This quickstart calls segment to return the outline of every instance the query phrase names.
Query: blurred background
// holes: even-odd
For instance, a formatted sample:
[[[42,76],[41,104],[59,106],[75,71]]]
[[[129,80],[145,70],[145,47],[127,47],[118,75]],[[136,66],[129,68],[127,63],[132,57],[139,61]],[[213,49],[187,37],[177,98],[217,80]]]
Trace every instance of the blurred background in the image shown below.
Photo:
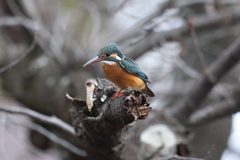
[[[194,82],[200,78],[204,68],[210,65],[240,34],[240,0],[193,0],[189,1],[181,0],[94,0],[43,0],[39,1],[29,0],[0,0],[0,67],[4,67],[14,61],[19,61],[16,65],[0,73],[0,106],[13,106],[26,107],[49,116],[54,115],[71,125],[71,121],[68,109],[72,106],[65,96],[66,92],[75,97],[85,99],[85,82],[89,80],[94,81],[97,77],[105,77],[99,63],[83,69],[83,64],[96,55],[100,48],[111,42],[117,42],[123,54],[137,62],[148,76],[151,82],[150,87],[155,93],[156,97],[151,99],[151,106],[156,110],[166,107],[171,107],[188,92]],[[36,159],[54,160],[69,159],[79,159],[79,156],[56,144],[29,126],[24,125],[25,121],[33,121],[27,117],[18,115],[11,115],[0,111],[0,159],[13,160],[22,159],[27,160]],[[232,118],[228,116],[193,129],[194,137],[192,143],[192,151],[196,157],[206,157],[208,150],[212,151],[210,159],[235,160],[240,160],[240,147],[239,130],[240,122],[239,113]],[[231,96],[234,89],[239,85],[240,66],[238,65],[226,75],[212,90],[203,106],[216,102]],[[40,124],[45,128],[78,147],[77,138],[70,136],[62,131],[51,126]],[[30,53],[24,54],[36,38],[38,44]],[[34,121],[33,126],[39,125],[39,121]]]

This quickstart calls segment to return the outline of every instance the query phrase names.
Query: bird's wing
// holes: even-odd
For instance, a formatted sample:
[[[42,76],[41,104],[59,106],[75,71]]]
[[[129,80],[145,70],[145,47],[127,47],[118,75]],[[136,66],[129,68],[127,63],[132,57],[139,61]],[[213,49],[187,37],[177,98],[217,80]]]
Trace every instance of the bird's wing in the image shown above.
[[[124,68],[125,70],[131,74],[132,74],[142,79],[143,81],[148,82],[150,83],[147,76],[135,62],[129,58],[125,57],[124,59],[119,61],[120,66]]]

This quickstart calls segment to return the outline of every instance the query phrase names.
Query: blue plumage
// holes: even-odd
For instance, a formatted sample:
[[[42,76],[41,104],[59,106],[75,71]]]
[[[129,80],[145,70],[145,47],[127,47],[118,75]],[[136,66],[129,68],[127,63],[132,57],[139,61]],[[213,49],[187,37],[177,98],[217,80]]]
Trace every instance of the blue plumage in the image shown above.
[[[152,97],[156,96],[155,95],[148,87],[147,82],[150,83],[147,76],[135,62],[129,58],[125,57],[121,52],[118,47],[116,43],[111,43],[100,49],[99,53],[98,51],[98,56],[92,59],[83,65],[85,66],[83,67],[87,66],[100,62],[102,62],[103,66],[103,69],[107,77],[120,88],[119,92],[115,94],[116,95],[112,98],[115,98],[120,95],[122,95],[121,91],[127,88],[131,88],[139,90]]]
[[[114,43],[111,43],[107,45],[100,49],[99,53],[98,51],[98,56],[104,55],[108,53],[117,53],[121,59],[122,58],[125,56],[120,52],[120,50],[117,45],[117,44],[113,42]]]
[[[129,58],[125,57],[125,58],[122,59],[124,60],[120,60],[118,61],[121,66],[122,67],[128,72],[140,78],[145,82],[149,82],[150,83],[147,76],[141,69],[138,65],[138,64],[134,62],[134,61]]]

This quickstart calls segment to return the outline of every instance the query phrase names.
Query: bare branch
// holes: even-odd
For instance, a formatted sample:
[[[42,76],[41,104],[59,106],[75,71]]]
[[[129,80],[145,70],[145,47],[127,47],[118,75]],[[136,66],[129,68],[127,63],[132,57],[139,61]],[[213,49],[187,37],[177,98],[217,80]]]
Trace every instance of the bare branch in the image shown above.
[[[160,150],[163,149],[164,145],[163,145],[159,147],[150,155],[150,156],[145,159],[146,160],[150,160],[159,153]]]
[[[168,7],[169,9],[170,3],[171,5],[171,0],[165,3],[160,5],[158,9],[154,12],[140,21],[132,27],[127,31],[126,32],[123,36],[122,34],[117,41],[118,44],[119,42],[119,44],[124,42],[124,41],[128,40],[133,37],[138,36],[139,32],[143,29],[144,26],[150,22],[156,17],[160,16]]]
[[[172,155],[172,156],[165,157],[153,159],[151,160],[205,160],[201,158],[186,157],[184,157],[176,155]]]
[[[26,149],[37,156],[39,156],[39,158],[42,154],[42,150],[38,148],[30,142],[30,141],[27,137],[23,137],[20,131],[18,131],[18,127],[12,123],[9,122],[11,121],[7,121],[7,128],[6,128],[8,132],[9,133],[13,135],[14,135],[15,140],[16,140],[22,144],[23,144]]]
[[[174,1],[174,5],[173,6],[177,8],[185,7],[187,6],[194,5],[202,3],[209,3],[214,4],[214,1],[216,0],[196,0],[192,1],[180,0],[176,0],[178,1]],[[228,4],[232,4],[240,2],[237,0],[222,0],[222,4],[226,4],[226,5]]]
[[[213,84],[216,80],[215,78],[207,68],[206,62],[205,62],[203,54],[200,48],[199,42],[197,38],[195,30],[194,25],[191,19],[188,20],[189,25],[190,33],[194,47],[196,51],[198,57],[203,71],[205,75],[209,78],[209,79]]]
[[[10,121],[18,125],[21,125],[25,127],[29,128],[38,132],[48,138],[55,143],[59,145],[76,154],[77,155],[84,157],[86,157],[86,152],[76,147],[67,141],[57,136],[53,133],[51,132],[39,125],[30,121],[26,121],[23,123],[18,123],[20,122],[12,119]]]
[[[186,63],[186,62],[182,60],[180,56],[171,56],[168,54],[162,53],[164,56],[164,60],[169,61],[174,65],[175,65],[180,69],[181,69],[184,74],[185,72],[185,74],[193,79],[199,79],[201,77],[201,73],[200,73],[187,64]]]
[[[7,3],[9,7],[14,14],[14,15],[24,17],[24,15],[20,9],[17,4],[14,0],[7,0]]]
[[[21,54],[19,58],[13,61],[7,65],[1,68],[0,69],[0,73],[1,73],[11,68],[16,65],[20,62],[33,50],[37,43],[37,39],[38,37],[36,32],[34,30],[33,35],[33,41],[29,48]]]
[[[35,111],[31,110],[27,108],[13,107],[6,107],[0,106],[0,110],[6,112],[16,114],[20,114],[28,116],[38,120],[43,123],[45,123],[59,128],[75,136],[75,133],[73,127],[66,123],[54,116],[50,117],[39,113]]]
[[[189,120],[190,125],[195,127],[201,125],[206,124],[206,123],[217,119],[222,117],[231,115],[239,111],[240,111],[240,96],[236,96],[227,99],[220,102],[209,105],[200,110],[199,110],[192,114]]]
[[[194,86],[186,96],[173,108],[172,112],[177,119],[183,122],[187,123],[188,119],[193,112],[200,108],[200,106],[201,102],[205,99],[207,95],[215,84],[232,68],[237,64],[240,58],[240,38],[238,38],[235,42],[230,45],[211,65],[208,69],[214,76],[216,79],[215,83],[212,83],[206,75],[202,76],[202,77]]]
[[[170,40],[178,36],[183,35],[188,33],[188,24],[185,24],[185,25],[179,28],[170,30],[169,31],[155,32],[149,32],[145,38],[145,39],[139,42],[134,44],[133,47],[129,46],[127,48],[123,48],[123,52],[127,54],[130,58],[135,59],[147,51],[151,50],[154,46],[158,46],[162,41]],[[215,26],[223,23],[223,22],[221,14],[217,12],[217,13],[211,16],[209,16],[205,14],[192,18],[192,20],[195,25],[195,27],[196,31],[200,31],[206,28],[217,27]],[[232,21],[238,21],[240,18],[240,11],[238,10],[232,10],[229,12],[232,17]],[[133,38],[131,39],[135,38],[134,36],[130,37],[127,36],[129,41],[129,39]],[[115,42],[119,43],[121,41],[119,40]],[[139,35],[140,33],[136,34]]]
[[[221,0],[214,0],[216,4],[218,9],[219,9],[222,16],[225,22],[226,23],[230,23],[231,21],[231,16],[227,10],[226,9]]]
[[[32,19],[31,21],[37,24],[41,30],[38,32],[42,32],[41,33],[39,41],[39,44],[45,52],[49,54],[50,56],[54,58],[54,59],[58,64],[62,65],[67,62],[66,61],[66,60],[62,53],[61,49],[63,40],[62,40],[64,36],[59,37],[61,38],[55,36],[54,33],[52,34],[49,32],[47,30],[44,26],[39,17],[38,18],[40,19]],[[19,16],[23,18],[28,19],[21,10],[19,6],[16,2],[15,0],[7,0],[9,6],[11,10],[14,14],[15,16]],[[46,35],[50,34],[52,36],[48,36],[48,38],[44,38],[47,36],[42,36],[43,34]],[[56,26],[55,29],[52,31],[58,30]],[[47,31],[49,33],[43,33]],[[41,15],[40,13],[37,15]],[[59,12],[58,15],[60,14]],[[35,11],[37,11],[36,9]],[[32,18],[34,18],[33,16]],[[48,48],[50,49],[47,49]]]
[[[124,8],[127,4],[128,3],[132,1],[130,0],[123,0],[123,1],[115,10],[113,15],[114,15]]]
[[[66,60],[61,53],[61,50],[58,45],[56,41],[53,43],[54,47],[52,45],[52,48],[49,48],[49,44],[48,42],[50,38],[51,40],[52,34],[40,24],[35,21],[29,19],[24,17],[0,17],[0,26],[12,26],[21,25],[30,30],[36,29],[38,32],[39,39],[38,42],[39,44],[46,53],[56,61],[56,63],[60,65],[61,66],[66,63]]]

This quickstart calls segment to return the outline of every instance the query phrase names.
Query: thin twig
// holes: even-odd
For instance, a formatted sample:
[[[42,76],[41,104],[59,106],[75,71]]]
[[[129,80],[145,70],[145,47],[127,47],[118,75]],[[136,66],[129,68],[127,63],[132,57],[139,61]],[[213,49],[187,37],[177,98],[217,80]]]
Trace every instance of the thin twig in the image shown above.
[[[135,59],[142,55],[144,53],[150,50],[155,46],[158,46],[160,42],[168,40],[172,40],[175,37],[182,35],[182,36],[187,35],[188,32],[189,34],[188,24],[186,24],[181,27],[175,29],[167,30],[169,31],[153,32],[147,34],[149,34],[145,39],[131,47],[131,46],[127,47],[123,47],[122,50],[127,56],[128,54],[130,58]],[[216,12],[213,16],[209,16],[205,14],[193,17],[193,22],[195,26],[196,31],[201,31],[207,28],[210,29],[208,28],[217,27],[215,26],[222,23],[222,18],[220,13]],[[121,39],[114,41],[117,43],[126,43],[126,39],[127,40],[135,39],[139,34],[139,31],[138,34],[129,34],[125,37],[127,38],[119,38]],[[240,17],[240,13],[238,9],[233,9],[229,12],[232,17],[232,21],[234,22],[238,21]]]
[[[43,156],[42,150],[33,145],[30,141],[26,136],[22,134],[18,127],[12,123],[11,124],[8,120],[7,122],[7,128],[6,128],[8,132],[7,132],[8,134],[11,133],[16,141],[23,145],[24,147],[25,148],[30,152],[35,155],[39,157]]]
[[[133,37],[138,36],[140,31],[143,30],[144,26],[148,24],[155,18],[161,15],[164,11],[170,7],[172,0],[170,0],[162,4],[159,4],[159,8],[155,11],[146,17],[139,21],[133,26],[123,34],[119,36],[117,40],[115,40],[115,41],[120,44],[120,43],[124,43],[123,42],[128,40]]]
[[[195,70],[184,61],[178,56],[177,57],[175,56],[171,56],[168,54],[164,54],[166,53],[162,52],[164,59],[165,60],[169,61],[174,65],[175,65],[180,69],[181,69],[183,73],[184,73],[193,79],[194,79],[198,80],[201,76],[201,74],[199,72]]]
[[[57,47],[57,42],[54,43],[54,48],[49,48],[49,39],[51,39],[52,35],[51,33],[40,24],[35,21],[29,19],[25,17],[11,17],[5,16],[7,17],[0,17],[0,26],[12,26],[21,25],[28,29],[29,30],[37,29],[39,38],[38,43],[45,52],[56,61],[56,63],[60,65],[62,67],[65,62],[66,64],[66,60],[61,53],[62,53],[58,45]]]
[[[39,31],[41,34],[39,40],[39,44],[43,50],[56,60],[56,62],[60,64],[61,65],[67,62],[61,51],[61,47],[59,44],[62,40],[59,41],[59,37],[58,39],[55,39],[56,37],[48,31],[47,30],[38,18],[37,22],[35,19],[31,20],[33,22],[39,26],[41,26]],[[19,6],[16,2],[15,0],[7,0],[9,6],[11,10],[14,14],[16,16],[18,16],[29,20],[31,19],[28,19],[21,10]],[[52,35],[47,38],[44,37],[45,34],[48,34]],[[50,33],[43,33],[46,31]],[[39,15],[41,15],[40,12]],[[62,38],[63,36],[60,38]],[[44,38],[46,39],[43,39]],[[47,49],[48,48],[50,49]]]
[[[208,4],[206,3],[214,4],[214,0],[200,0],[188,1],[184,0],[180,0],[178,1],[174,1],[174,3],[173,7],[175,8],[179,8],[191,6],[198,4]],[[230,5],[240,2],[237,0],[223,0],[222,3],[226,5]]]
[[[164,145],[162,145],[156,149],[150,156],[145,159],[146,160],[150,160],[160,152],[160,150],[164,148]]]
[[[72,97],[67,93],[66,93],[66,96],[69,100],[73,101],[75,99]]]
[[[113,16],[121,10],[128,4],[126,3],[130,3],[132,1],[130,0],[124,0],[114,11],[113,15],[112,13]]]
[[[223,18],[225,23],[230,23],[232,18],[228,11],[227,11],[225,6],[223,4],[221,0],[214,0],[218,9],[219,9],[221,14]]]
[[[10,121],[18,125],[21,125],[25,127],[29,128],[38,132],[48,138],[55,143],[63,147],[76,154],[77,155],[84,157],[86,157],[86,152],[76,147],[67,141],[57,136],[53,133],[51,132],[39,125],[30,121],[24,121],[24,123],[18,123],[20,122],[12,119]]]
[[[194,26],[194,25],[191,19],[188,20],[190,33],[194,47],[200,62],[202,69],[204,73],[209,79],[213,84],[216,80],[212,73],[211,74],[207,68],[206,62],[205,62],[203,54],[200,48],[199,42],[197,38],[196,33]]]
[[[36,31],[33,31],[33,41],[29,48],[21,54],[19,58],[13,61],[5,66],[1,68],[0,69],[0,73],[1,73],[11,68],[16,65],[24,59],[34,48],[36,46],[38,37]]]
[[[59,128],[75,136],[75,133],[74,128],[60,119],[54,116],[50,117],[39,113],[35,111],[31,110],[27,108],[15,107],[6,107],[0,106],[0,110],[3,111],[10,113],[16,114],[20,114],[28,116],[38,120],[42,122]]]
[[[188,157],[184,157],[176,155],[172,155],[172,156],[165,157],[153,159],[151,160],[205,160],[201,158]]]

